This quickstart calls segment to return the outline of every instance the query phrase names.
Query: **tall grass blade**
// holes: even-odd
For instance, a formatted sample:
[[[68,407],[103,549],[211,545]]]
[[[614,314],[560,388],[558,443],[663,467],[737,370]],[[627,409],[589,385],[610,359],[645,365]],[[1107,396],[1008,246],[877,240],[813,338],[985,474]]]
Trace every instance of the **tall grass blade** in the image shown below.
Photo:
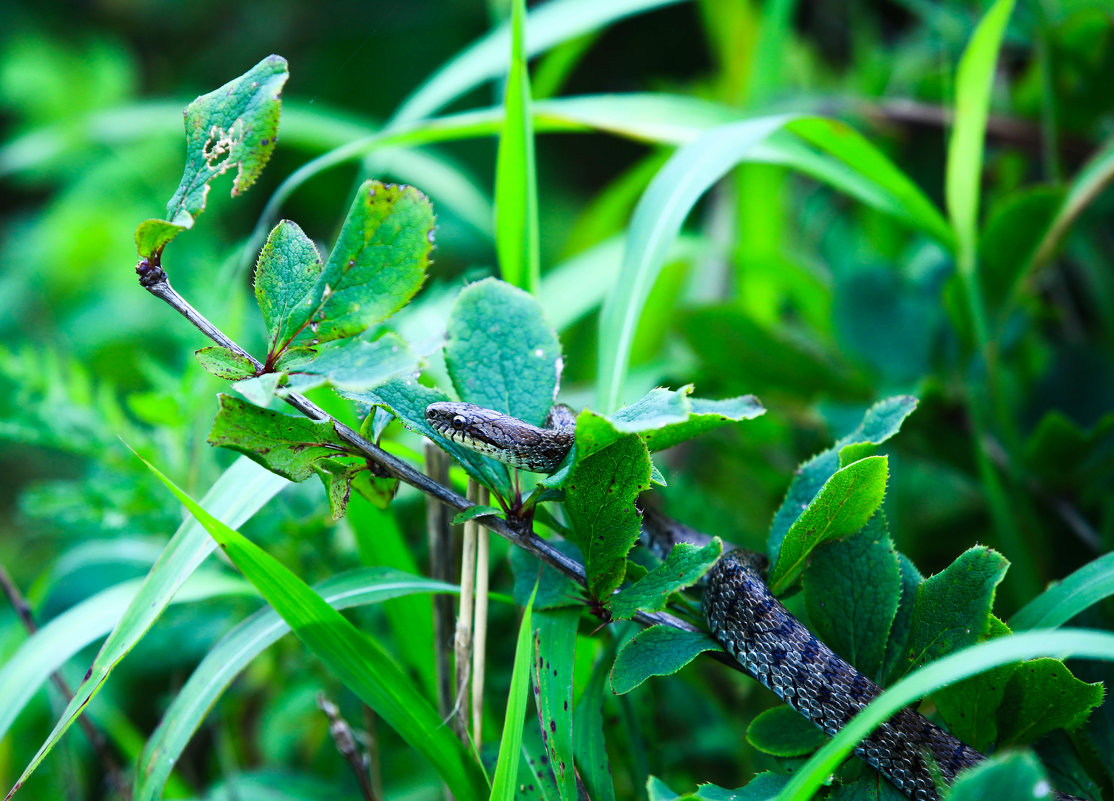
[[[192,518],[181,525],[96,656],[91,667],[47,739],[25,769],[8,797],[22,785],[64,734],[107,679],[112,670],[143,636],[182,586],[214,548],[214,544],[200,524]],[[219,519],[231,525],[241,525],[290,482],[264,469],[242,456],[225,471],[205,496],[205,501]]]
[[[526,12],[524,0],[515,0],[512,7],[512,32],[510,69],[506,86],[503,124],[498,148],[495,185],[496,247],[501,275],[504,280],[536,295],[540,279],[539,222],[533,123],[528,70],[524,50]]]

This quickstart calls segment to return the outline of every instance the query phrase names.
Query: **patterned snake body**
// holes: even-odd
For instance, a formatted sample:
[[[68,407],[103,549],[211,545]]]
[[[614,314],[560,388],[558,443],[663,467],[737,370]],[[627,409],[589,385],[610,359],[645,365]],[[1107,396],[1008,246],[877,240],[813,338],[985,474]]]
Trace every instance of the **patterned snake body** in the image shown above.
[[[703,605],[705,617],[714,636],[748,673],[829,735],[833,735],[883,690],[821,642],[772,595],[763,578],[765,557],[742,549],[726,553],[708,573]],[[856,753],[913,801],[936,801],[941,797],[936,778],[949,785],[960,771],[980,763],[985,757],[911,708],[902,709],[856,746]],[[481,407],[458,403],[437,403],[427,407],[427,421],[446,438],[511,465],[540,472],[555,470],[571,447],[575,428],[564,420],[558,429],[543,429]],[[663,557],[676,541],[705,542],[710,538],[647,509],[644,515],[644,528],[650,548]],[[1080,801],[1073,796],[1053,792],[1058,801]]]

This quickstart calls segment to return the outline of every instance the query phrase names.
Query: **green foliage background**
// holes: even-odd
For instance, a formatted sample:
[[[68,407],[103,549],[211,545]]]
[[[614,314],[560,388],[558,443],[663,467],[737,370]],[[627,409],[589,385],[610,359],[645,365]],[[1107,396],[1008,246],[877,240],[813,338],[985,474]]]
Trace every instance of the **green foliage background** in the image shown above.
[[[660,491],[669,514],[733,543],[761,549],[797,466],[851,432],[875,400],[910,393],[920,405],[882,450],[889,461],[884,510],[893,543],[926,575],[939,573],[977,542],[997,549],[1009,562],[993,611],[1005,620],[1046,586],[1112,549],[1114,526],[1114,193],[1101,191],[1114,172],[1114,29],[1109,1],[1020,3],[1010,17],[993,87],[974,242],[956,258],[937,229],[916,227],[781,166],[737,166],[700,201],[649,294],[631,340],[631,368],[618,400],[629,404],[651,387],[695,384],[702,399],[756,393],[768,413],[688,442],[659,461],[668,485]],[[43,625],[90,597],[108,613],[104,592],[147,573],[183,514],[121,440],[201,498],[232,459],[205,443],[224,383],[206,373],[191,353],[208,342],[135,284],[132,230],[163,207],[182,171],[181,108],[275,52],[291,63],[277,150],[251,193],[230,200],[227,177],[210,192],[207,212],[173,249],[172,278],[180,292],[253,354],[268,350],[250,283],[270,198],[299,166],[378,131],[421,83],[509,12],[500,2],[327,3],[6,5],[0,13],[0,210],[0,559]],[[667,92],[710,104],[671,107],[655,124],[689,126],[785,112],[844,120],[882,151],[942,212],[971,182],[945,187],[957,61],[989,4],[896,2],[810,3],[705,0],[670,4],[579,36],[529,62],[532,99],[603,93]],[[554,132],[536,119],[539,298],[561,339],[565,362],[561,399],[577,407],[598,403],[600,307],[633,288],[615,286],[631,212],[674,148],[613,132]],[[418,185],[437,211],[437,243],[425,288],[392,323],[447,387],[436,353],[448,311],[463,283],[498,273],[495,236],[495,173],[516,168],[489,134],[417,148],[392,147],[312,173],[277,210],[328,250],[364,177]],[[167,797],[218,797],[235,777],[262,797],[355,798],[355,782],[334,749],[313,697],[323,686],[361,726],[363,708],[290,637],[257,659],[215,706],[167,788]],[[746,744],[747,725],[774,701],[751,681],[707,660],[602,705],[618,797],[645,797],[649,774],[680,790],[707,781],[730,788],[796,757],[771,758]],[[386,512],[358,499],[337,523],[314,481],[284,489],[241,529],[311,585],[349,568],[377,565],[424,573],[423,499],[404,489]],[[88,712],[130,766],[172,697],[220,636],[260,606],[242,587],[171,607],[116,670]],[[378,637],[421,689],[432,692],[429,600],[418,594],[357,611],[352,619]],[[74,730],[21,792],[29,798],[106,798],[100,763]],[[39,692],[0,742],[0,785],[12,786],[65,706],[52,689]],[[1054,734],[1040,744],[1046,758],[1077,748],[1097,790],[1111,793],[1114,718],[1104,705],[1074,735]],[[387,797],[436,798],[438,777],[381,722],[376,730]],[[501,730],[520,611],[506,604],[493,610],[487,730]],[[613,627],[591,638],[582,624],[572,675],[578,698],[606,694],[599,667],[636,628]],[[500,105],[503,85],[487,81],[449,106],[459,112]],[[7,662],[26,636],[10,607],[0,608],[0,658]],[[494,541],[493,589],[510,592],[507,545]],[[420,463],[420,440],[391,428],[387,449]],[[976,274],[986,319],[973,318],[960,274]],[[1073,622],[1109,630],[1112,608],[1106,599]],[[351,425],[356,411],[324,390],[313,398]],[[91,646],[62,670],[75,687],[96,651]],[[1072,671],[1089,682],[1111,678],[1105,663],[1076,663]],[[813,603],[807,579],[798,612]]]

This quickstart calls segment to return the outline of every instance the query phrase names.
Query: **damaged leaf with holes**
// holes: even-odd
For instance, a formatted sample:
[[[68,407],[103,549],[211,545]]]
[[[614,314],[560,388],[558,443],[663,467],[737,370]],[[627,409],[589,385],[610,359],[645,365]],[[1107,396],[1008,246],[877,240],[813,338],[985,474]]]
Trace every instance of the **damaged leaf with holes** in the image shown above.
[[[214,91],[199,97],[185,108],[184,117],[187,146],[186,163],[180,184],[167,205],[166,220],[152,219],[140,224],[136,231],[135,240],[140,257],[147,258],[158,252],[179,233],[192,227],[197,216],[204,210],[211,182],[226,172],[234,173],[231,195],[235,196],[247,190],[255,181],[272,154],[277,138],[282,89],[288,77],[287,62],[281,56],[271,55],[261,61],[246,73]]]

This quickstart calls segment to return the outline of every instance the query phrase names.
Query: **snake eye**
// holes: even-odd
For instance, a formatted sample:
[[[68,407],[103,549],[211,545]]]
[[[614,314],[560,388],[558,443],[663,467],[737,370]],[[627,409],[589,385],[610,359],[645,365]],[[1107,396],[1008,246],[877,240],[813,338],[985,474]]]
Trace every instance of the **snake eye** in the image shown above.
[[[454,429],[459,430],[463,429],[466,424],[466,420],[464,416],[460,415],[456,415],[452,418],[451,423]]]

